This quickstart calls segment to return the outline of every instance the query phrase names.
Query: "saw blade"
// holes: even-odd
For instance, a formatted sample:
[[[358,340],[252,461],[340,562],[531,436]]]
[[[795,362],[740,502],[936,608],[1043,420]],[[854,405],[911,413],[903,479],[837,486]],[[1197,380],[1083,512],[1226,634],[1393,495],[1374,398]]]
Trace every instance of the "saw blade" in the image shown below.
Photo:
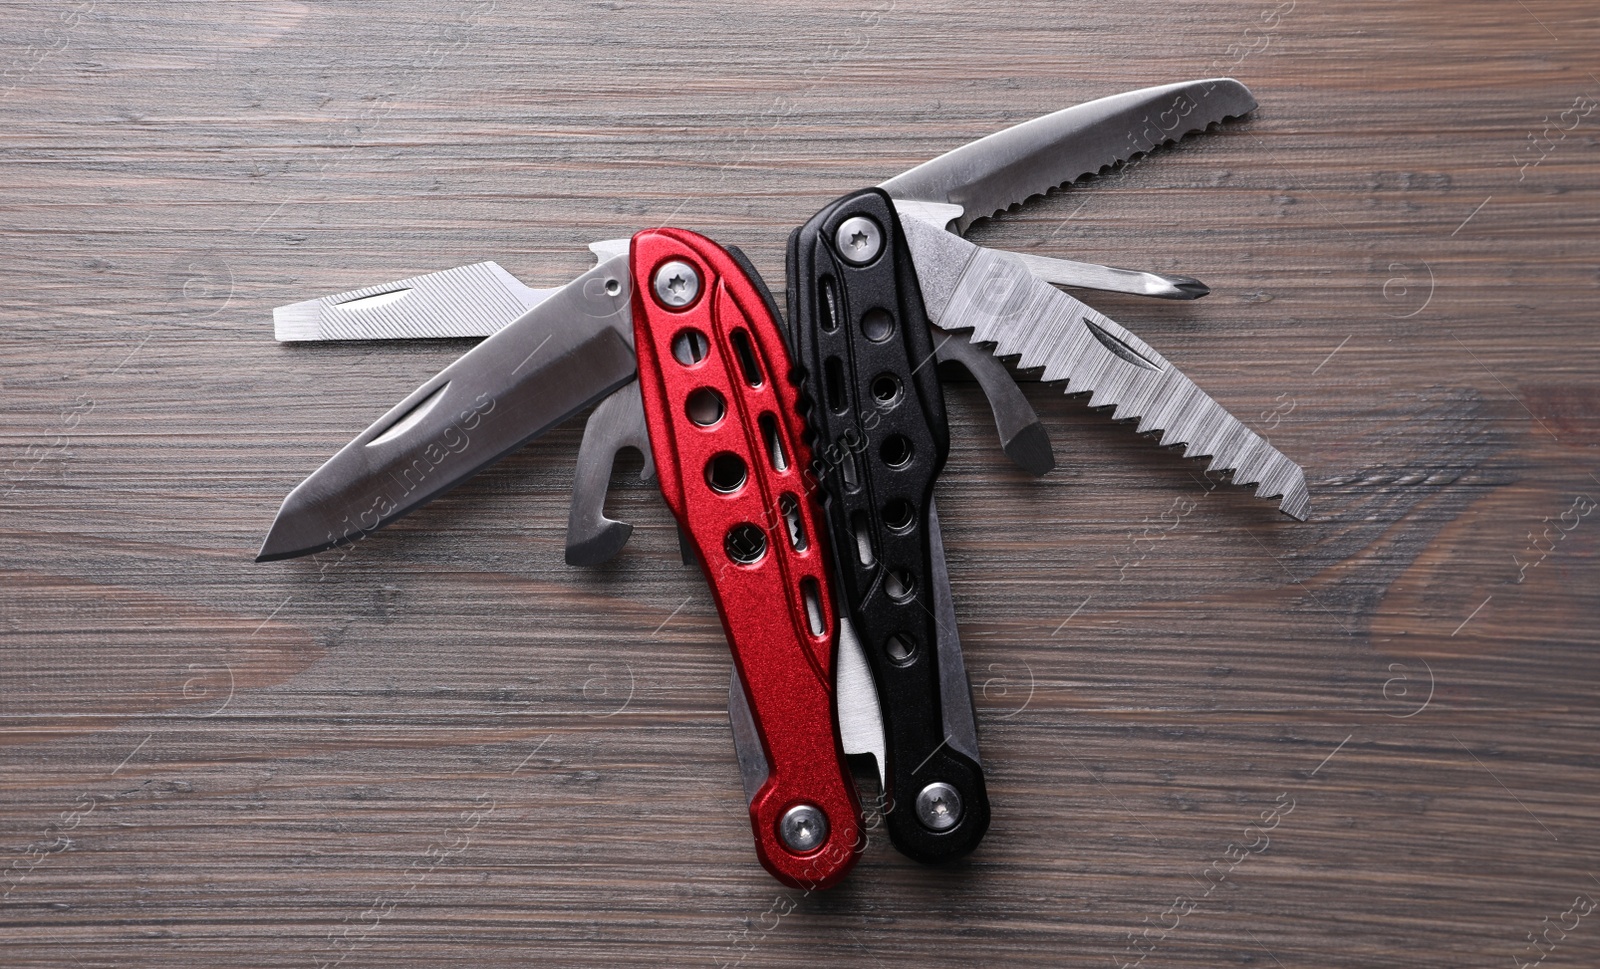
[[[879,185],[896,200],[959,205],[964,212],[955,219],[957,232],[965,232],[971,223],[1081,178],[1232,117],[1240,116],[1256,108],[1255,99],[1244,85],[1232,78],[1213,78],[1151,87],[1101,98],[1027,121],[961,146]]]
[[[1066,381],[1068,394],[1091,394],[1091,407],[1112,407],[1117,420],[1138,420],[1139,432],[1160,432],[1162,445],[1184,445],[1186,457],[1212,457],[1209,470],[1232,473],[1233,484],[1257,484],[1257,497],[1282,497],[1281,510],[1302,521],[1308,516],[1309,499],[1303,470],[1238,420],[1141,339],[1107,317],[1034,276],[1014,254],[982,248],[916,219],[901,220],[912,252],[929,319],[942,330],[968,331],[971,342],[992,345],[995,356],[1016,357],[1020,368],[1041,370],[1044,381]]]

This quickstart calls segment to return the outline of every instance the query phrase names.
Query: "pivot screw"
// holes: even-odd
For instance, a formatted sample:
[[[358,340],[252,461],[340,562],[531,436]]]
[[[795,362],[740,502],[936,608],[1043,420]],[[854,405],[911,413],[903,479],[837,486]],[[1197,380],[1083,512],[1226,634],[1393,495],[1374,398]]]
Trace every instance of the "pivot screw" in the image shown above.
[[[701,282],[698,272],[690,265],[682,261],[673,260],[664,264],[656,272],[653,285],[658,300],[665,306],[672,308],[681,308],[693,302],[699,293]]]
[[[877,224],[871,219],[861,216],[846,219],[840,226],[836,235],[836,245],[839,252],[847,261],[857,265],[865,264],[875,259],[881,250],[883,242],[882,232]]]
[[[807,853],[817,848],[826,840],[828,832],[828,822],[822,811],[817,807],[807,804],[801,804],[792,808],[783,815],[779,826],[781,839],[788,848],[796,853]]]
[[[962,813],[962,803],[958,792],[949,784],[942,782],[934,782],[923,788],[916,798],[915,807],[919,821],[930,830],[938,832],[949,830],[959,823]]]

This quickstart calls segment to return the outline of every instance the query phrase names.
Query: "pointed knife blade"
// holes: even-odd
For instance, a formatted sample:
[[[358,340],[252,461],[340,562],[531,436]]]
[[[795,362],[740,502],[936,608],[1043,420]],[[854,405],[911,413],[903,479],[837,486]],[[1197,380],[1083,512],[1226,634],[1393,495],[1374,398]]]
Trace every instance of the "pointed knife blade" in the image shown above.
[[[964,209],[956,221],[957,232],[965,232],[971,223],[1039,195],[1223,120],[1249,113],[1257,103],[1245,85],[1231,78],[1215,78],[1156,86],[1109,96],[1042,116],[968,143],[880,184],[896,201],[954,204]]]
[[[636,376],[628,262],[626,255],[610,258],[562,288],[469,351],[404,399],[287,495],[257,558],[261,562],[313,553],[373,531],[429,501],[492,462],[601,399]]]
[[[901,221],[911,249],[929,320],[942,329],[968,333],[971,342],[992,345],[995,356],[1016,357],[1019,369],[1042,369],[1042,381],[1066,381],[1068,394],[1089,393],[1091,407],[1113,407],[1115,419],[1138,420],[1139,432],[1161,432],[1162,445],[1186,445],[1186,457],[1212,457],[1209,470],[1232,473],[1235,485],[1257,484],[1257,497],[1281,497],[1281,511],[1303,521],[1309,513],[1309,498],[1303,470],[1238,420],[1141,339],[1112,320],[1034,276],[1016,255],[978,246],[913,218]]]

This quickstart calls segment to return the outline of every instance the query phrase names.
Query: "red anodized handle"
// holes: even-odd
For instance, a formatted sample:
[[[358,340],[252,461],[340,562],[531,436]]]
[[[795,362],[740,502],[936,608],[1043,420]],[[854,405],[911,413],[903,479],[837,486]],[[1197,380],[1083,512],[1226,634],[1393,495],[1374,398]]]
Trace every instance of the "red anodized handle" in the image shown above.
[[[833,671],[837,630],[827,572],[828,552],[804,473],[810,467],[783,337],[760,287],[733,256],[703,236],[676,228],[641,232],[632,238],[633,305],[640,388],[662,495],[695,549],[712,591],[766,756],[769,775],[748,804],[758,857],[776,878],[796,888],[825,888],[837,882],[854,865],[861,846],[860,808],[838,737]]]

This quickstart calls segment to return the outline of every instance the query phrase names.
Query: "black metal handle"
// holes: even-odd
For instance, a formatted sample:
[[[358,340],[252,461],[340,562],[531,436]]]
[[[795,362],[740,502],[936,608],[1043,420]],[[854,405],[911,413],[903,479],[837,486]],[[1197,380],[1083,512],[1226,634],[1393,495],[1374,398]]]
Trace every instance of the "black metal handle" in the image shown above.
[[[941,678],[941,642],[957,642],[937,604],[934,585],[945,581],[930,543],[938,539],[930,524],[933,487],[949,453],[948,429],[929,325],[913,265],[892,202],[883,192],[872,188],[837,199],[791,236],[789,250],[789,334],[818,469],[818,481],[846,603],[875,678],[884,723],[887,752],[887,828],[897,849],[926,863],[952,859],[972,851],[988,829],[989,807],[970,720],[954,730],[944,715],[940,691],[959,689],[968,714],[971,702],[963,676]]]

